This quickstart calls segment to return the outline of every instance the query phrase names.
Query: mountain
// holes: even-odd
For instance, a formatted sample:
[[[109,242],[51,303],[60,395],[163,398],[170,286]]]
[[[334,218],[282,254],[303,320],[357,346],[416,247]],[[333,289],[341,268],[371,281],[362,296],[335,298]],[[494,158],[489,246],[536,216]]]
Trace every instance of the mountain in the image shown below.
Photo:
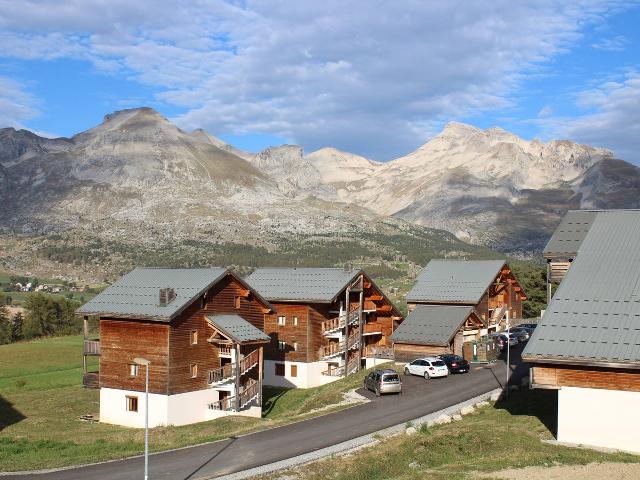
[[[526,141],[497,127],[485,130],[459,123],[449,123],[441,133],[407,156],[383,163],[328,147],[305,155],[301,147],[293,145],[274,146],[257,153],[242,151],[201,130],[186,133],[151,108],[137,108],[106,115],[102,124],[69,138],[47,139],[25,130],[0,129],[0,221],[0,232],[11,237],[12,252],[0,250],[0,266],[13,269],[39,262],[73,263],[88,272],[113,270],[133,263],[190,265],[226,262],[327,265],[360,258],[408,261],[421,264],[433,255],[492,256],[484,246],[522,256],[537,255],[568,208],[640,208],[640,169],[614,157],[611,151],[565,141]]]
[[[540,250],[566,210],[570,208],[627,208],[636,206],[640,192],[638,184],[638,168],[624,161],[614,159],[611,151],[562,140],[555,140],[545,143],[538,140],[526,141],[500,128],[481,130],[473,126],[452,122],[438,135],[417,150],[403,157],[381,164],[346,153],[324,148],[307,156],[320,172],[325,183],[335,188],[339,200],[364,206],[378,213],[408,220],[424,226],[450,231],[466,241],[487,245],[506,252],[528,255]]]
[[[464,244],[447,232],[425,228],[404,220],[391,218],[360,206],[340,201],[335,188],[323,182],[318,170],[297,145],[273,147],[257,154],[243,152],[202,131],[184,132],[151,108],[122,110],[106,116],[101,124],[70,138],[46,139],[24,130],[0,129],[0,198],[5,208],[0,209],[0,233],[10,237],[6,252],[0,242],[0,266],[10,270],[31,269],[47,264],[53,274],[61,270],[59,264],[72,265],[95,276],[106,275],[133,264],[191,265],[239,262],[247,266],[263,263],[302,264],[334,264],[359,258],[400,258],[409,254],[416,264],[433,255],[491,255],[490,251]]]

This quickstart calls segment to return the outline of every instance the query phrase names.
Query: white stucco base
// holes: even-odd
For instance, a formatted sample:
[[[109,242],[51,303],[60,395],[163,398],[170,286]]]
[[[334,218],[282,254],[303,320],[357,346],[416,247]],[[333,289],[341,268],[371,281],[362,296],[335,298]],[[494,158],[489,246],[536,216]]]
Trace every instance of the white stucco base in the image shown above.
[[[206,389],[186,393],[173,395],[149,394],[149,426],[184,425],[210,420],[224,416],[235,415],[261,417],[261,407],[253,407],[237,412],[229,412],[208,409],[208,404],[219,400],[218,391],[213,389]],[[100,422],[138,428],[143,428],[145,419],[145,396],[144,392],[131,391],[107,388],[100,388]],[[127,396],[138,396],[138,412],[127,411]]]
[[[558,427],[557,438],[559,442],[563,442],[591,446],[611,448],[640,453],[640,392],[569,387],[562,387],[558,392]]]
[[[341,378],[323,375],[322,372],[327,370],[327,362],[309,362],[311,363],[283,361],[265,360],[263,385],[290,388],[311,388],[331,383]],[[279,376],[275,375],[275,365],[285,363],[285,376]],[[297,374],[295,378],[291,376],[291,365],[297,365]]]
[[[391,361],[393,360],[388,359],[365,357],[365,368],[368,369]]]

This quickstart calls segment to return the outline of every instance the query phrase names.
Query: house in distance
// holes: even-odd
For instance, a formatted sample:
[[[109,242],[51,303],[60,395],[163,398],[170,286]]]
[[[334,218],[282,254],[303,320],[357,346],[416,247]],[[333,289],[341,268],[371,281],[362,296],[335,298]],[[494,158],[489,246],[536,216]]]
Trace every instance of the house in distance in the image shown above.
[[[400,312],[367,275],[364,270],[346,268],[259,268],[246,278],[247,283],[272,304],[274,311],[265,318],[265,332],[272,339],[265,351],[265,384],[276,386],[309,388],[332,382],[338,378],[374,364],[377,358],[390,358],[392,353],[390,337],[403,318]]]
[[[407,360],[420,356],[448,353],[463,355],[463,343],[475,340],[488,333],[504,330],[506,323],[522,318],[522,301],[526,299],[525,293],[505,260],[438,260],[431,260],[419,275],[413,288],[406,296],[409,313],[407,318],[392,336],[396,360]]]
[[[545,257],[553,261],[562,260],[569,262],[552,300],[522,354],[522,358],[530,364],[531,387],[557,390],[557,438],[560,442],[618,449],[640,453],[640,354],[640,210],[611,210],[603,211],[569,212],[552,237],[545,251]]]
[[[189,269],[136,268],[80,308],[76,313],[85,317],[85,326],[89,316],[99,317],[100,342],[86,340],[85,355],[99,355],[100,421],[133,427],[144,427],[145,368],[133,360],[139,356],[149,361],[149,426],[190,424],[232,414],[260,417],[261,413],[264,347],[271,340],[264,332],[265,319],[274,311],[272,305],[230,270],[219,268]]]

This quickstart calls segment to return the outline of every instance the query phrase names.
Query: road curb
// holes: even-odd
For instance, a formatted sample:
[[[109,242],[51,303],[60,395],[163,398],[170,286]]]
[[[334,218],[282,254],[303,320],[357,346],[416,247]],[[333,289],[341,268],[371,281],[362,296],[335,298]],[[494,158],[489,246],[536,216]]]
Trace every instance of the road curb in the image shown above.
[[[399,434],[404,432],[408,422],[415,426],[434,421],[443,415],[451,415],[458,412],[461,408],[488,400],[493,394],[500,394],[504,391],[500,388],[496,388],[467,400],[432,413],[365,435],[331,446],[276,462],[230,474],[218,476],[211,476],[199,477],[204,480],[241,480],[282,470],[310,463],[334,455],[345,455],[367,446],[377,443],[381,438]]]

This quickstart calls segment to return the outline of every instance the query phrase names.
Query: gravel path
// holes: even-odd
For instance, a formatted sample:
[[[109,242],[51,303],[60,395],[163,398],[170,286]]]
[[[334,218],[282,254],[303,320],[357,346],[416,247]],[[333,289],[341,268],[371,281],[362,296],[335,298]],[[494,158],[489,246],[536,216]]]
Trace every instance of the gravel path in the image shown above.
[[[605,479],[610,480],[635,480],[640,479],[640,464],[610,463],[594,463],[582,466],[565,466],[543,467],[528,467],[520,469],[509,469],[491,473],[486,476],[493,478],[498,478],[508,480],[601,480]]]

